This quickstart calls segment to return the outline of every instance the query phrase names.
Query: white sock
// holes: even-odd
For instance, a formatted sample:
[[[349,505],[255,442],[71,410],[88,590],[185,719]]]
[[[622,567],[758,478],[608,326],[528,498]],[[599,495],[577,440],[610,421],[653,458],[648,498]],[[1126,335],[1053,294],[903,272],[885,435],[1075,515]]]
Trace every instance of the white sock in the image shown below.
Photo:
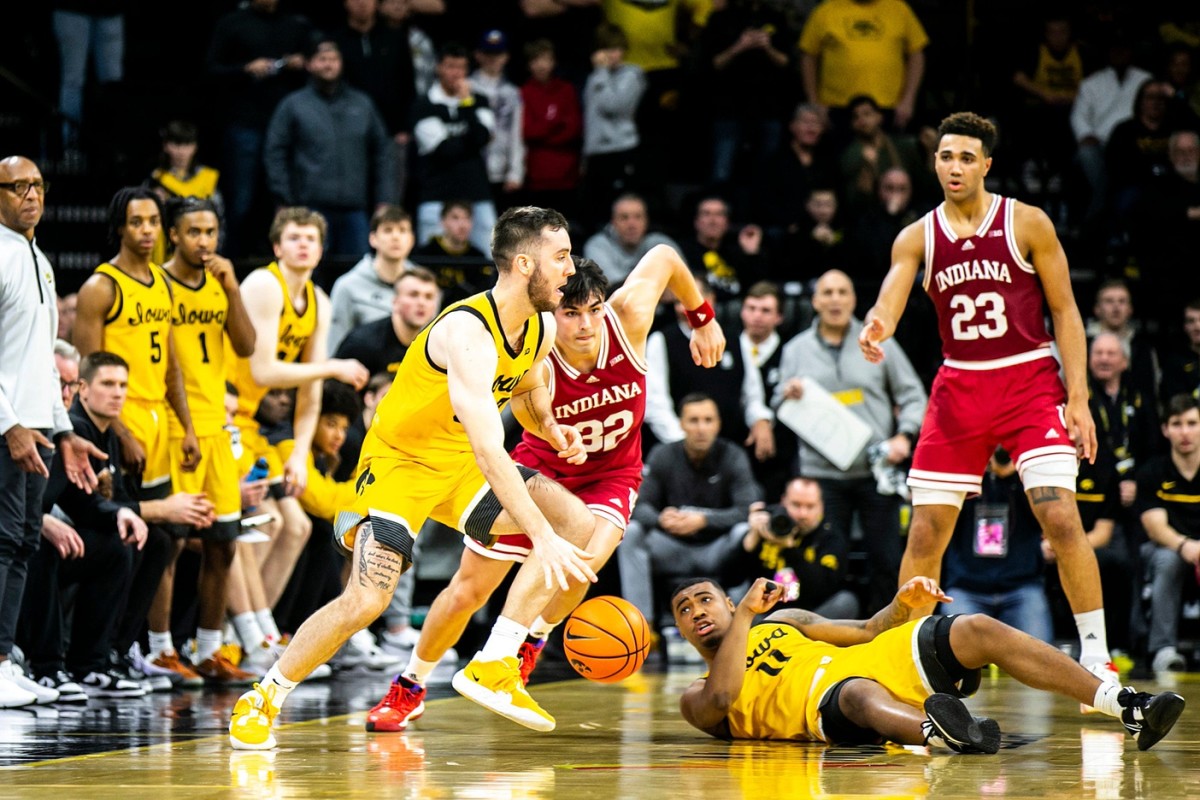
[[[198,628],[196,637],[197,657],[197,663],[202,662],[216,655],[221,646],[222,634],[221,630]]]
[[[162,632],[148,631],[148,637],[149,653],[147,658],[152,661],[165,653],[174,652],[172,635],[170,631]]]
[[[257,621],[265,637],[274,642],[281,640],[282,635],[278,628],[270,609],[262,609],[254,612]]]
[[[273,702],[276,708],[281,708],[290,692],[295,689],[298,683],[289,680],[282,675],[278,668],[278,664],[274,664],[260,682],[261,687],[269,693],[272,687],[274,688]]]
[[[1102,607],[1092,611],[1074,614],[1081,644],[1081,651],[1079,662],[1086,667],[1099,662],[1105,662],[1111,660],[1107,644],[1104,611]]]
[[[1125,689],[1119,683],[1103,681],[1097,689],[1091,705],[1097,710],[1112,717],[1121,718],[1122,709],[1118,702],[1118,696]]]
[[[419,685],[424,686],[428,677],[438,664],[438,661],[427,661],[417,658],[415,648],[408,664],[401,674]]]
[[[546,639],[549,635],[560,622],[547,622],[540,614],[531,626],[529,635],[536,639],[541,640]]]
[[[487,661],[493,661],[508,657],[516,657],[521,645],[529,634],[529,629],[506,617],[500,615],[494,625],[490,635],[479,655],[480,660]]]
[[[244,653],[249,653],[255,648],[259,647],[266,638],[265,634],[258,621],[255,612],[249,611],[235,615],[232,619],[234,627],[241,642]]]

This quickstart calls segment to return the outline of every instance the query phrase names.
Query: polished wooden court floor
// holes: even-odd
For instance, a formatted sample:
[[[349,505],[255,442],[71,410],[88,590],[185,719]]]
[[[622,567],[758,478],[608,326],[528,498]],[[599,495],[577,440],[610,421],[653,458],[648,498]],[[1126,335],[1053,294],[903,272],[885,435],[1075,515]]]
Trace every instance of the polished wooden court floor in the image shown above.
[[[388,676],[362,672],[340,673],[330,682],[304,684],[292,695],[277,731],[280,747],[275,753],[233,752],[223,733],[237,691],[197,691],[132,700],[90,703],[85,707],[0,712],[0,798],[471,798],[794,798],[817,797],[884,798],[1200,798],[1200,676],[1181,675],[1172,685],[1190,701],[1173,733],[1149,752],[1139,752],[1115,719],[1080,715],[1075,702],[1027,689],[1004,675],[986,676],[980,692],[968,702],[976,712],[998,718],[1005,735],[1003,749],[996,756],[963,756],[926,748],[821,746],[789,743],[728,743],[707,738],[682,722],[677,711],[677,696],[701,670],[693,665],[650,666],[621,684],[601,685],[567,677],[568,667],[550,664],[544,673],[555,680],[534,685],[534,696],[558,717],[558,730],[549,734],[532,733],[459,698],[446,683],[452,669],[435,674],[426,714],[404,734],[368,734],[363,727],[365,712],[385,688]],[[1156,691],[1163,685],[1142,681],[1137,688]]]

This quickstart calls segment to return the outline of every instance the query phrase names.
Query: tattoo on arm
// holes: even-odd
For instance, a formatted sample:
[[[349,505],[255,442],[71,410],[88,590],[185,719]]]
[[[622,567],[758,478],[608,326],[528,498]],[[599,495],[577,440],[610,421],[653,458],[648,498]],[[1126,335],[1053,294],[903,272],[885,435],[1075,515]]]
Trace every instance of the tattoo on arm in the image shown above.
[[[802,609],[782,609],[770,615],[769,621],[777,622],[791,625],[797,628],[815,623],[820,621],[824,621],[822,617],[810,611]]]
[[[1046,486],[1042,487],[1036,487],[1030,490],[1030,497],[1033,504],[1039,504],[1056,501],[1060,499],[1060,492],[1057,487]]]
[[[909,620],[909,610],[893,601],[864,624],[865,629],[875,634],[888,630],[903,624]]]
[[[541,418],[536,409],[532,396],[532,392],[528,392],[523,395],[522,400],[526,414],[531,418],[539,433],[544,432]]]

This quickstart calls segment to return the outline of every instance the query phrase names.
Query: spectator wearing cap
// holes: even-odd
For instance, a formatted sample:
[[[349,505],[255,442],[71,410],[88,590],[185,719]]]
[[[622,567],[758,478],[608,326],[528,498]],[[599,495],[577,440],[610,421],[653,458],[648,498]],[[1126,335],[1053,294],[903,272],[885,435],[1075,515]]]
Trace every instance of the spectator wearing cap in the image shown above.
[[[497,218],[484,153],[495,128],[495,115],[484,95],[473,92],[468,76],[468,52],[461,43],[448,42],[440,49],[436,70],[437,80],[415,105],[413,130],[416,147],[416,164],[418,241],[424,242],[441,233],[441,214],[444,203],[461,198],[472,204],[473,229],[470,242],[487,255],[491,250],[490,235]]]
[[[491,140],[485,150],[486,169],[496,208],[507,208],[515,191],[521,188],[525,177],[525,146],[523,136],[523,101],[520,91],[504,74],[510,56],[507,36],[501,30],[491,29],[482,35],[475,49],[475,57],[478,67],[469,77],[472,91],[486,97],[495,117],[495,126]]]

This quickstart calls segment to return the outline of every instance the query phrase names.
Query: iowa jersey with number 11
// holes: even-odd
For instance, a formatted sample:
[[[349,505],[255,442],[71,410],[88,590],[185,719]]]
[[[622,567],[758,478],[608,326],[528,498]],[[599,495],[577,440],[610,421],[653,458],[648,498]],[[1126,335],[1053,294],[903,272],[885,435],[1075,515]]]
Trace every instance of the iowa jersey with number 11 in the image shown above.
[[[925,269],[924,286],[936,308],[945,359],[966,362],[990,361],[1007,358],[1049,346],[1052,339],[1047,330],[1044,311],[1044,292],[1038,275],[1019,250],[1013,221],[1015,200],[994,194],[988,213],[972,236],[959,238],[947,222],[944,202],[925,216]]]

